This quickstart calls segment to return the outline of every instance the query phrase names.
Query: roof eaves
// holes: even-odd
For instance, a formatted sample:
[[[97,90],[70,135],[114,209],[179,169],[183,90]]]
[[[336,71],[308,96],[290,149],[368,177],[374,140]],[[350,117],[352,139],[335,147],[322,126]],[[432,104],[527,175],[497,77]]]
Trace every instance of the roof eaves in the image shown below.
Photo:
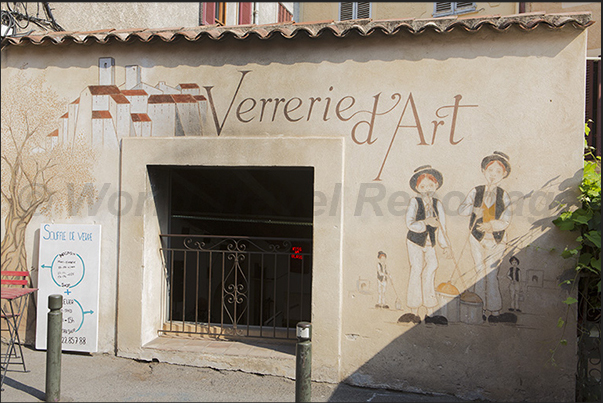
[[[541,25],[554,29],[558,29],[570,24],[579,29],[584,29],[594,24],[591,11],[581,13],[560,13],[556,14],[528,13],[503,16],[498,15],[463,17],[456,16],[425,19],[400,19],[380,20],[364,19],[341,21],[336,22],[332,20],[303,23],[288,22],[258,25],[251,24],[230,26],[211,25],[192,27],[181,27],[154,29],[124,29],[118,30],[110,29],[82,32],[65,31],[57,32],[49,32],[35,31],[25,35],[6,37],[2,39],[2,49],[9,45],[20,46],[28,44],[41,45],[59,45],[68,43],[85,44],[95,43],[105,44],[114,38],[122,42],[135,41],[148,42],[159,39],[165,42],[173,42],[181,38],[195,42],[205,37],[218,41],[229,36],[241,40],[254,36],[263,40],[279,35],[287,39],[293,39],[302,31],[311,38],[317,38],[327,31],[337,37],[344,37],[353,31],[362,36],[368,36],[377,30],[387,35],[393,35],[403,29],[412,34],[420,34],[431,28],[438,33],[447,33],[458,27],[468,31],[477,31],[485,25],[499,31],[505,31],[514,25],[525,31],[532,30]]]
[[[112,38],[116,38],[118,40],[122,42],[126,42],[131,39],[136,39],[138,33],[142,32],[146,30],[146,28],[136,28],[132,29],[126,29],[114,30],[109,33],[108,36]]]

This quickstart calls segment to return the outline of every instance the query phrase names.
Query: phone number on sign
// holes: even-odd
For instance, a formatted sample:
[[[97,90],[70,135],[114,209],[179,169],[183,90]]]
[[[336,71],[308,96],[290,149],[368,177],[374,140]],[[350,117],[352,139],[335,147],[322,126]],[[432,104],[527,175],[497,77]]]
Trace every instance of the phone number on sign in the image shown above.
[[[80,345],[86,345],[86,337],[79,337],[73,336],[71,337],[62,337],[62,344],[75,345],[79,344]]]

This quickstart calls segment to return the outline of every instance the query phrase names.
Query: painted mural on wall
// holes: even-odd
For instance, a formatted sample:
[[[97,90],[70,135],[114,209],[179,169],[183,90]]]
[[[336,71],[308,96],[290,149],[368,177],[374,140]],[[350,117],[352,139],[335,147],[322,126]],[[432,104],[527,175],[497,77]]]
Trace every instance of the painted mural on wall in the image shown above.
[[[383,251],[379,251],[377,254],[377,264],[376,275],[378,287],[378,300],[375,306],[377,308],[389,309],[390,307],[388,303],[387,295],[388,283],[390,289],[394,292],[395,299],[393,307],[398,310],[402,308],[402,303],[395,287],[392,275],[387,268],[387,254]],[[368,293],[368,282],[359,280],[359,288],[361,288],[361,292]]]
[[[473,263],[471,267],[460,267],[452,246],[446,225],[445,209],[435,193],[444,183],[443,173],[429,165],[419,166],[409,180],[409,186],[417,194],[410,201],[406,215],[406,244],[410,270],[406,293],[406,312],[398,318],[398,323],[447,325],[451,322],[463,322],[469,324],[496,323],[517,323],[517,313],[521,313],[519,302],[524,292],[518,258],[513,255],[509,260],[512,266],[506,272],[502,268],[503,258],[512,248],[507,243],[507,230],[512,219],[511,200],[501,183],[511,172],[510,156],[502,152],[496,151],[481,160],[481,169],[485,183],[472,188],[458,207],[458,214],[469,218],[467,234],[454,235],[467,237],[460,255],[469,247]],[[443,258],[452,260],[454,264],[452,278],[437,285],[435,279],[439,264],[437,248],[441,250]],[[509,280],[510,304],[505,312],[499,276],[506,276]]]
[[[115,84],[115,60],[110,57],[99,58],[99,85],[89,85],[81,92],[79,97],[70,104],[67,112],[61,116],[58,130],[54,132],[55,142],[68,144],[78,138],[90,145],[118,149],[120,139],[127,137],[179,136],[202,135],[202,125],[206,111],[206,98],[200,94],[200,86],[194,83],[181,83],[174,87],[168,85],[162,81],[153,86],[142,81],[141,67],[137,65],[125,66],[125,82],[119,86]]]
[[[473,188],[459,207],[459,215],[470,216],[469,228],[470,234],[469,239],[471,254],[475,263],[476,281],[474,289],[483,302],[484,316],[490,322],[516,322],[516,316],[511,313],[502,313],[502,297],[498,279],[498,268],[504,255],[508,237],[506,231],[511,220],[510,198],[507,192],[498,184],[509,175],[511,168],[508,156],[501,152],[494,152],[494,154],[484,157],[481,163],[482,172],[486,180],[486,184],[477,186]]]
[[[509,291],[510,295],[511,305],[507,310],[512,311],[521,312],[520,305],[520,300],[523,293],[523,283],[522,279],[521,270],[519,267],[519,259],[513,255],[509,260],[511,266],[507,272],[507,276],[510,280],[509,287]]]
[[[412,93],[404,100],[401,94],[393,93],[387,107],[379,106],[387,101],[375,94],[372,110],[349,111],[357,100],[351,95],[332,100],[330,96],[310,97],[307,114],[301,112],[302,98],[245,98],[239,101],[239,92],[251,70],[241,71],[236,90],[228,95],[230,105],[227,110],[216,111],[211,86],[204,86],[205,96],[197,83],[186,82],[171,86],[162,81],[153,86],[143,81],[143,69],[137,65],[124,66],[125,81],[117,86],[115,59],[101,56],[98,60],[98,82],[84,87],[76,100],[61,102],[50,89],[24,94],[22,88],[44,88],[43,77],[40,82],[8,86],[15,94],[3,92],[2,169],[2,202],[8,205],[2,251],[2,269],[15,270],[26,267],[25,230],[34,213],[58,214],[65,202],[64,188],[67,184],[72,194],[84,194],[83,187],[93,181],[91,168],[99,150],[118,152],[120,140],[126,137],[166,137],[220,135],[228,122],[235,120],[244,125],[254,120],[274,122],[279,111],[287,121],[336,118],[345,123],[360,113],[369,114],[370,119],[357,121],[351,129],[350,138],[355,146],[370,146],[377,140],[374,130],[376,117],[389,114],[400,105],[402,110],[386,151],[371,177],[374,182],[382,181],[382,175],[400,128],[416,129],[418,146],[434,146],[439,128],[448,123],[451,129],[442,140],[456,146],[464,140],[455,130],[462,109],[479,106],[462,103],[462,95],[454,96],[454,102],[436,109],[431,138],[423,129]],[[481,160],[484,183],[473,186],[458,208],[458,214],[467,217],[467,232],[450,234],[447,225],[446,212],[436,193],[444,184],[444,174],[430,165],[421,165],[410,176],[408,183],[415,196],[410,199],[400,240],[406,247],[408,266],[398,268],[388,265],[386,251],[378,250],[376,276],[358,277],[357,287],[361,294],[371,295],[373,287],[377,288],[375,309],[403,311],[396,323],[446,325],[455,321],[470,324],[493,323],[515,323],[523,310],[520,304],[525,292],[516,256],[508,273],[510,306],[504,306],[500,281],[502,260],[510,251],[507,239],[507,230],[512,218],[510,197],[502,184],[511,171],[510,157],[502,152],[496,151]],[[436,275],[443,261],[451,261],[454,266],[453,277],[436,285]],[[527,288],[542,287],[543,271],[526,272]],[[460,253],[453,250],[451,238],[465,237],[466,241]],[[408,271],[408,280],[404,287],[396,286],[400,271]],[[473,266],[461,258],[466,249],[470,252]],[[53,197],[53,210],[46,208]],[[34,159],[24,158],[24,154],[33,155]],[[23,183],[31,188],[24,192]]]
[[[93,200],[98,193],[93,184],[95,159],[101,150],[118,150],[120,138],[127,137],[176,136],[202,135],[206,111],[206,98],[200,94],[200,87],[193,83],[182,83],[172,87],[161,81],[154,86],[142,82],[140,65],[125,66],[125,82],[118,86],[115,82],[115,60],[109,56],[98,59],[98,83],[84,87],[77,99],[70,102],[60,100],[56,92],[48,88],[42,76],[35,79],[18,78],[6,85],[7,90],[2,92],[2,200],[5,229],[1,248],[2,270],[27,270],[27,256],[25,240],[26,229],[34,214],[43,214],[49,217],[78,215],[73,205],[74,199],[81,195]]]
[[[407,304],[412,313],[401,316],[400,321],[420,322],[419,309],[424,307],[425,313],[424,320],[428,322],[433,321],[446,321],[445,317],[440,315],[432,316],[438,303],[435,292],[435,273],[438,267],[438,260],[435,250],[437,244],[443,249],[444,256],[451,258],[450,246],[447,240],[445,212],[441,202],[434,197],[435,191],[443,185],[443,175],[438,171],[426,165],[416,169],[410,180],[410,187],[419,195],[411,200],[406,216],[406,224],[408,228],[406,241],[410,266],[410,276],[407,289]]]
[[[28,271],[25,237],[27,227],[35,214],[59,215],[65,213],[70,194],[81,194],[87,183],[93,181],[92,171],[95,155],[91,147],[83,142],[75,140],[67,144],[56,144],[54,140],[56,132],[56,118],[67,103],[62,101],[54,91],[48,88],[42,76],[32,79],[21,74],[14,77],[2,88],[2,162],[2,208],[4,219],[4,232],[1,247],[1,258],[2,270],[17,271]]]

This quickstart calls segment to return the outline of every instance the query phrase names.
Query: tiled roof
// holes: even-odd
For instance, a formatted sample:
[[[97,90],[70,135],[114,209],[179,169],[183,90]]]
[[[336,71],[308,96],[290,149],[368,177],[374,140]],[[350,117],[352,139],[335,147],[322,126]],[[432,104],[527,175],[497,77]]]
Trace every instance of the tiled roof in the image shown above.
[[[150,104],[169,103],[174,103],[174,100],[170,95],[166,94],[157,94],[153,95],[150,95],[148,99],[148,103]]]
[[[125,96],[144,96],[148,95],[146,91],[144,90],[122,90],[121,93]]]
[[[151,122],[151,120],[149,116],[145,113],[132,113],[131,116],[132,121],[135,122]]]
[[[58,45],[74,43],[79,44],[122,42],[149,42],[155,40],[170,42],[182,38],[193,42],[206,38],[217,40],[230,36],[239,39],[254,37],[267,40],[276,34],[291,40],[299,35],[315,38],[327,32],[337,37],[344,37],[353,32],[366,37],[377,30],[387,35],[393,35],[401,31],[419,34],[427,30],[443,33],[449,32],[457,28],[469,31],[477,31],[485,26],[504,32],[512,26],[528,31],[543,25],[553,29],[571,25],[582,30],[593,24],[591,12],[582,13],[560,13],[556,14],[530,13],[501,16],[480,16],[460,18],[456,16],[426,19],[398,19],[378,20],[366,19],[343,21],[327,21],[303,23],[288,22],[275,24],[222,26],[216,25],[154,29],[125,29],[119,30],[111,29],[81,32],[68,31],[54,32],[35,31],[23,36],[15,36],[2,39],[2,48],[11,45],[24,45],[28,44],[43,45],[51,44]]]
[[[109,111],[102,110],[104,111],[92,111],[92,119],[111,119],[112,117]]]
[[[207,100],[205,96],[201,95],[193,95],[193,98],[197,101],[205,101]]]
[[[124,95],[120,94],[111,94],[111,98],[118,104],[127,104],[131,103],[129,101]]]
[[[59,133],[59,131],[60,130],[56,129],[54,131],[47,135],[47,137],[58,137]]]
[[[182,83],[177,86],[181,88],[182,89],[194,89],[199,88],[198,84],[194,83]]]
[[[92,95],[115,95],[120,94],[120,91],[118,87],[114,85],[92,85],[88,87]]]
[[[196,98],[189,94],[158,94],[149,96],[148,101],[149,104],[168,103],[193,103],[198,102]]]
[[[196,101],[191,94],[171,94],[172,97],[176,103],[195,103]]]

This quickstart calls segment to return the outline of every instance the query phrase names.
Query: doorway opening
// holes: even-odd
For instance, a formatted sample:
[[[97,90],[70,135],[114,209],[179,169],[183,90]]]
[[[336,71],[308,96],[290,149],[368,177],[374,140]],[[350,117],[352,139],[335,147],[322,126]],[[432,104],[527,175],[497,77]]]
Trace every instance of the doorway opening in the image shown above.
[[[310,321],[312,292],[312,244],[314,167],[284,167],[167,166],[147,166],[154,193],[161,188],[164,202],[160,208],[162,252],[167,293],[165,322],[160,332],[169,333],[204,334],[219,337],[250,337],[295,339],[295,325],[301,321]]]

